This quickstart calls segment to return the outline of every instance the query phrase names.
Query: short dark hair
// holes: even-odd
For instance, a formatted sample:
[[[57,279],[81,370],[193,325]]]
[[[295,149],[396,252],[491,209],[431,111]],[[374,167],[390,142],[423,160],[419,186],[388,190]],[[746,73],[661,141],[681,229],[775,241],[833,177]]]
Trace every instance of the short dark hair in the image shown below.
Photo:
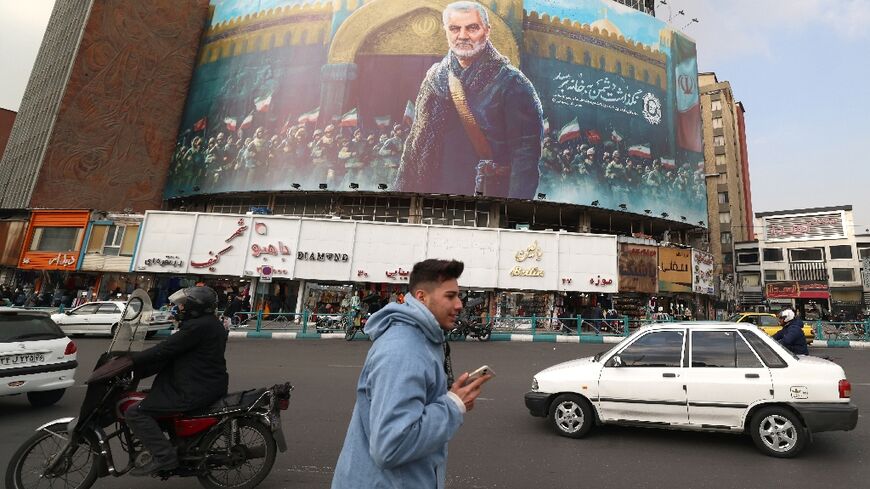
[[[428,259],[414,264],[409,280],[409,289],[412,294],[417,290],[423,287],[423,284],[439,283],[453,279],[458,279],[461,275],[464,269],[464,263],[459,261],[452,260]]]

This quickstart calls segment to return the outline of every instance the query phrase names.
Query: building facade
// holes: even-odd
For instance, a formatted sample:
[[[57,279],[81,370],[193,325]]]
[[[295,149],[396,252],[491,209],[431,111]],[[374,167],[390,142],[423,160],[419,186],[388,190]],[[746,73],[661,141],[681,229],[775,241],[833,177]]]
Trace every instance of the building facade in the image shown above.
[[[735,100],[729,81],[719,81],[715,73],[699,73],[699,81],[704,144],[704,162],[708,209],[709,247],[714,256],[717,274],[722,276],[725,292],[734,285],[734,243],[754,239],[748,155],[745,133],[745,109],[742,103]],[[734,294],[724,299],[735,300]]]

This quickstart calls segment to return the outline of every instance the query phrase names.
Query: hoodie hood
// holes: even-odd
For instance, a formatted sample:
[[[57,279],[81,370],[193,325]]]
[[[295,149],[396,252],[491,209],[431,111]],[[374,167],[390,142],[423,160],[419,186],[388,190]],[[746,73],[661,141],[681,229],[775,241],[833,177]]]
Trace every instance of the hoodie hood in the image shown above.
[[[391,303],[378,311],[369,318],[363,331],[374,341],[388,329],[397,323],[419,328],[430,342],[439,344],[444,342],[444,332],[429,309],[409,294],[406,294],[404,303]]]

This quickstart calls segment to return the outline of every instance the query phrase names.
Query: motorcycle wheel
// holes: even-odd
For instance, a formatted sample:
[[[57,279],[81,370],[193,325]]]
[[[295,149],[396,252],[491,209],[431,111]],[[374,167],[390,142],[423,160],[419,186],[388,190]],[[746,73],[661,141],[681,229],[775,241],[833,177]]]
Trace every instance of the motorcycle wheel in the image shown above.
[[[350,341],[354,339],[357,329],[357,328],[353,326],[346,328],[345,340]]]
[[[208,455],[204,473],[198,477],[200,484],[207,489],[252,489],[262,482],[270,472],[275,460],[277,448],[271,430],[256,419],[238,419],[238,443],[230,447],[229,422],[226,428],[216,432],[208,437],[203,444],[204,449]],[[230,453],[230,460],[220,461],[221,457],[226,459],[228,448]]]
[[[65,424],[58,423],[47,427],[31,436],[12,456],[6,472],[5,485],[8,489],[35,489],[44,487],[70,489],[86,489],[91,487],[98,477],[98,464],[96,444],[89,440],[83,440],[67,464],[62,463],[51,476],[41,477],[49,463],[65,448],[68,438],[68,432]]]
[[[491,328],[483,328],[479,331],[478,336],[478,340],[484,342],[489,340],[491,335]]]

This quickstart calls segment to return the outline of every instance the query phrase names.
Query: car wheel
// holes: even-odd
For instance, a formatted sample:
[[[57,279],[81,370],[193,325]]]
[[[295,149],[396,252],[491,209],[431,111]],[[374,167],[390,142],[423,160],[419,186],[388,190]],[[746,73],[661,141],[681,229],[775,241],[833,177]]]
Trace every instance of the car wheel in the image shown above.
[[[790,458],[799,454],[805,447],[809,440],[809,432],[798,417],[789,409],[774,406],[762,409],[755,413],[750,424],[750,431],[752,438],[758,449],[767,455],[780,458]]]
[[[152,338],[153,337],[157,334],[158,330],[149,330],[151,331],[147,331],[145,338],[148,339]]]
[[[586,435],[593,426],[594,416],[591,405],[583,397],[573,394],[563,394],[556,398],[553,402],[551,406],[549,419],[554,429],[559,435],[574,438],[580,438]]]
[[[28,400],[33,407],[46,407],[54,404],[61,399],[65,392],[65,389],[56,389],[58,390],[28,392],[27,395]]]

